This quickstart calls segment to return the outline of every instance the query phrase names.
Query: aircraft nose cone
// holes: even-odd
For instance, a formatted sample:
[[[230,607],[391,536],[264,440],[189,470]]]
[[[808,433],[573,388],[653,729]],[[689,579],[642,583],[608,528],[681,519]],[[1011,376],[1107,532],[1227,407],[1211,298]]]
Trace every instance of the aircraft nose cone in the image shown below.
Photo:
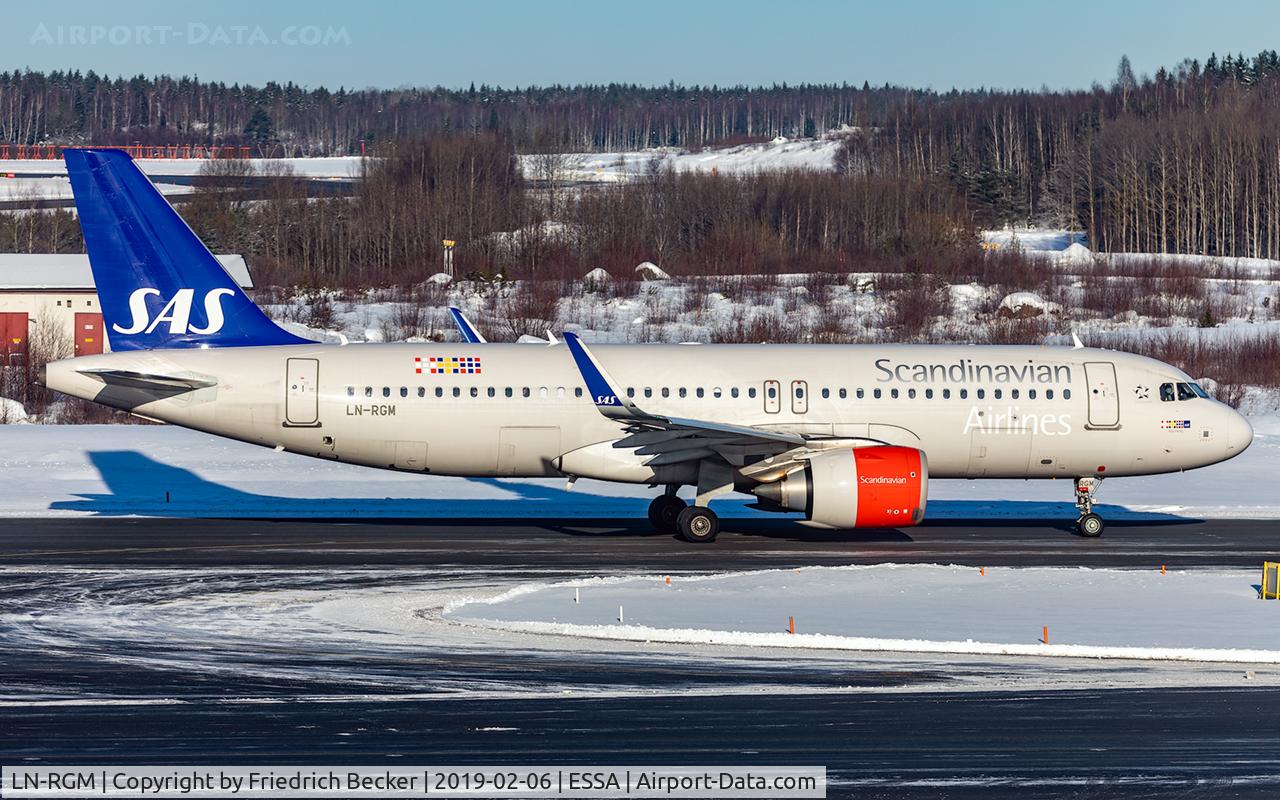
[[[1233,411],[1226,427],[1226,441],[1229,455],[1236,455],[1248,448],[1253,440],[1254,433],[1251,425],[1247,418],[1237,412]]]

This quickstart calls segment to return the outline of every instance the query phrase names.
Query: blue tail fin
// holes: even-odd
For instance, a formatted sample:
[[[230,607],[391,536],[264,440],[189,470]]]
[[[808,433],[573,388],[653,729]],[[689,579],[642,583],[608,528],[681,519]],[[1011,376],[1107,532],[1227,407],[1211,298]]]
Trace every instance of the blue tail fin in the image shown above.
[[[67,149],[64,156],[112,350],[117,350],[298,344],[310,343],[279,328],[254,304],[125,152],[113,149]]]

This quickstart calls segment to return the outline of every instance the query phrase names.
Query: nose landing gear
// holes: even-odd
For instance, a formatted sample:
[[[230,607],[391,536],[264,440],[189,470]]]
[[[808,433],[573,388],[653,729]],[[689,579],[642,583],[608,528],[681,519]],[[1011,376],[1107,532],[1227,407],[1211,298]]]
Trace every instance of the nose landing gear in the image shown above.
[[[1083,536],[1092,538],[1100,536],[1105,528],[1104,518],[1092,511],[1095,496],[1102,479],[1090,476],[1076,478],[1074,482],[1075,496],[1075,503],[1080,512],[1076,525],[1079,532]]]

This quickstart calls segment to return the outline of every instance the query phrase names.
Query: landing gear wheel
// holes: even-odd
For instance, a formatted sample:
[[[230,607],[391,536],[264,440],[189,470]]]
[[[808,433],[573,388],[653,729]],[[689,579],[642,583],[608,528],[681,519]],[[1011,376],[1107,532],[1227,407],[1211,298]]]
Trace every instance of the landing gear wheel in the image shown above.
[[[1083,536],[1093,538],[1100,536],[1105,528],[1105,524],[1103,518],[1097,514],[1091,512],[1085,514],[1078,520],[1077,525],[1079,531]]]
[[[679,514],[687,508],[686,502],[677,496],[664,494],[657,497],[652,501],[648,509],[648,518],[654,529],[661,532],[673,533],[678,531],[677,520]]]
[[[708,543],[714,541],[719,531],[719,523],[718,516],[708,508],[700,506],[689,506],[680,512],[677,518],[677,528],[682,538],[692,543]]]

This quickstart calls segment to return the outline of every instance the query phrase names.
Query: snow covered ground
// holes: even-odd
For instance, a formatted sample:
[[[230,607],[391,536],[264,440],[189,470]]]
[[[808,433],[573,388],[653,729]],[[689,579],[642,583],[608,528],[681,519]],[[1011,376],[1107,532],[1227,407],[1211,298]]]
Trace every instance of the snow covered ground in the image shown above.
[[[6,178],[0,170],[0,202],[6,202],[40,200],[71,200],[73,195],[69,179],[62,177],[24,177]],[[194,192],[194,186],[165,183],[157,183],[156,187],[163,195],[170,196],[188,194]]]
[[[343,157],[258,159],[246,159],[257,173],[269,173],[287,165],[296,175],[313,179],[348,179],[360,176],[362,158],[357,156]],[[137,159],[138,166],[151,177],[175,176],[190,177],[199,175],[208,159]],[[66,175],[65,164],[61,159],[9,159],[0,161],[0,175],[13,174],[18,177],[26,175]]]
[[[466,479],[393,473],[303,457],[167,426],[65,426],[0,424],[0,517],[110,515],[197,517],[396,517],[401,518],[642,517],[653,492],[649,488],[581,480],[569,494],[560,479]],[[1101,513],[1111,518],[1280,518],[1280,483],[1257,477],[1271,474],[1280,455],[1280,416],[1254,418],[1257,437],[1252,447],[1233,461],[1188,473],[1107,480],[1099,493]],[[938,481],[930,483],[928,518],[1073,519],[1070,482],[1063,481]],[[729,518],[766,516],[746,507],[747,497],[718,500],[718,512]]]
[[[640,641],[821,649],[1267,663],[1280,663],[1280,602],[1259,601],[1257,571],[1206,571],[1178,572],[1045,568],[979,568],[958,566],[885,564],[870,566],[820,567],[674,578],[669,584],[660,576],[611,578],[522,585],[495,597],[449,605],[445,616],[460,623],[520,632]]]
[[[677,171],[728,174],[742,174],[799,169],[825,171],[833,169],[833,160],[840,146],[839,140],[834,138],[812,139],[788,139],[780,137],[770,142],[748,144],[691,152],[675,148],[653,148],[628,152],[559,154],[553,159],[537,155],[520,155],[520,161],[523,173],[528,179],[543,180],[553,176],[558,181],[577,182],[627,182],[642,177],[656,169],[673,169]]]

